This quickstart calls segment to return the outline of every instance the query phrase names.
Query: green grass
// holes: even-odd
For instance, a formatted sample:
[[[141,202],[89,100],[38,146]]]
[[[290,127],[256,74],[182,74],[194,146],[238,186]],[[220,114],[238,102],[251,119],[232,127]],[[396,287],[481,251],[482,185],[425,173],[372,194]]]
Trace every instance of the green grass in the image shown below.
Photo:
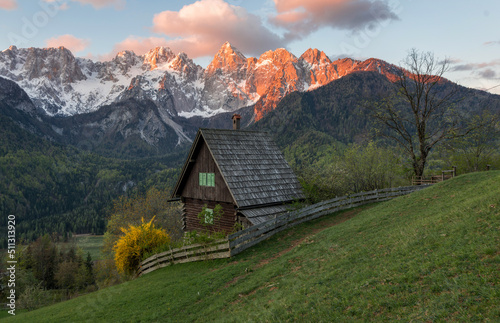
[[[134,280],[62,303],[13,317],[6,322],[88,322],[213,321],[231,322],[250,321],[316,321],[321,322],[340,321],[390,321],[400,319],[404,321],[499,321],[500,272],[500,172],[491,171],[461,176],[415,193],[387,202],[334,214],[283,232],[231,259],[177,265],[159,270]]]
[[[63,248],[65,247],[69,247],[74,244],[78,247],[82,249],[84,253],[84,259],[86,259],[87,253],[90,253],[93,260],[99,260],[102,256],[101,251],[103,243],[103,237],[105,236],[99,235],[75,235],[69,242],[65,243],[58,243],[59,246]]]

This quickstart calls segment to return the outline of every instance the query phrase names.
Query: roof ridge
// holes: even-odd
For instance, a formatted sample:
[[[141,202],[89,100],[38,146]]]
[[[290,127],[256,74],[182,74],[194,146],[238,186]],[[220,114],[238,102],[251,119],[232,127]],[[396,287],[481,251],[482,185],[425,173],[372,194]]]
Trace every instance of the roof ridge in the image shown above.
[[[231,132],[236,134],[245,132],[246,133],[258,133],[269,134],[269,132],[265,131],[249,130],[239,129],[241,130],[225,129],[207,128],[199,128],[199,130],[204,131],[208,130],[211,131],[212,131]]]

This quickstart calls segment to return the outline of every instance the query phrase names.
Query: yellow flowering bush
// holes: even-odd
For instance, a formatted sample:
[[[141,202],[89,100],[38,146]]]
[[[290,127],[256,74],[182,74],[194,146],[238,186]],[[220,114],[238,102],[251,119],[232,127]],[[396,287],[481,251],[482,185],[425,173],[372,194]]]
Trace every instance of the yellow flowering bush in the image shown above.
[[[130,274],[136,271],[142,259],[143,255],[151,251],[157,247],[166,244],[170,242],[170,236],[163,230],[154,227],[153,223],[154,217],[148,222],[146,224],[142,218],[142,224],[137,226],[129,225],[129,228],[120,228],[124,234],[115,244],[113,248],[115,255],[115,263],[118,271]]]

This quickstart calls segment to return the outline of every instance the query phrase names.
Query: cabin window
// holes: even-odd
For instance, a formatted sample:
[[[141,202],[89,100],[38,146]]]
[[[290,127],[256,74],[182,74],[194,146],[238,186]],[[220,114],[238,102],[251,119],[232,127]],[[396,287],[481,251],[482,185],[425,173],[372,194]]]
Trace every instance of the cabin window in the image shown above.
[[[209,224],[213,224],[214,222],[214,220],[213,209],[210,209],[206,208],[205,211],[204,215],[204,219],[205,223]]]
[[[213,173],[199,173],[199,184],[200,186],[204,186],[215,187],[215,174]]]

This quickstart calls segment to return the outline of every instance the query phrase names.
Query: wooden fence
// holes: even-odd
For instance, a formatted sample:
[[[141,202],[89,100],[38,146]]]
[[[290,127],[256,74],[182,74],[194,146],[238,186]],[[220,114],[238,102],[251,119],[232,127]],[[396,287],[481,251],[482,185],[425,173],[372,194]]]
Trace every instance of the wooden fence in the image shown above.
[[[288,212],[275,218],[230,235],[226,238],[206,245],[199,244],[186,246],[181,248],[169,250],[152,256],[141,262],[138,272],[139,276],[173,264],[203,260],[227,258],[236,255],[281,231],[292,227],[304,222],[338,211],[352,208],[371,203],[384,201],[420,190],[430,185],[419,185],[417,186],[411,186],[385,189],[359,193],[341,197],[322,202],[297,210]]]
[[[173,249],[153,255],[141,262],[138,272],[139,276],[170,265],[181,263],[191,262],[203,260],[213,259],[230,258],[230,254],[229,243],[227,239],[223,239],[207,244],[195,244]]]
[[[433,184],[441,182],[445,180],[450,179],[456,176],[456,165],[455,167],[454,165],[452,170],[443,170],[441,174],[442,175],[435,175],[428,177],[418,176],[414,176],[412,180],[412,184],[414,185],[418,185]]]

